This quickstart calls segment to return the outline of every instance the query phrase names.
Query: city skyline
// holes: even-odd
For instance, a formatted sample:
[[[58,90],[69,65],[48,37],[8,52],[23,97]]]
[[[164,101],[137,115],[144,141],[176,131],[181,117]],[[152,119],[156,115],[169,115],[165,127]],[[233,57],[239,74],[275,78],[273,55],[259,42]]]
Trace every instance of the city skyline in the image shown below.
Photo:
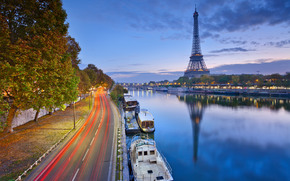
[[[94,64],[112,77],[117,82],[144,82],[150,79],[154,80],[175,79],[182,75],[187,66],[191,50],[194,6],[196,3],[199,16],[201,47],[205,62],[213,74],[230,74],[253,73],[267,74],[276,73],[284,74],[289,70],[290,64],[289,52],[290,48],[289,30],[290,20],[290,2],[286,0],[272,1],[237,1],[233,2],[228,0],[208,1],[153,1],[149,0],[139,1],[89,1],[81,2],[64,0],[63,4],[68,16],[67,21],[70,25],[69,34],[78,41],[82,49],[80,56],[82,62],[80,67],[85,68],[87,64]]]

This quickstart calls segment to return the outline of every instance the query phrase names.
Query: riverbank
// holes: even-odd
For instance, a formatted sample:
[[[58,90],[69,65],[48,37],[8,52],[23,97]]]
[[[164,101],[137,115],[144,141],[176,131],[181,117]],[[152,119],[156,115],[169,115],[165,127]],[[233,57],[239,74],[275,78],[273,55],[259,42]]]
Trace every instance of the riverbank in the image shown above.
[[[56,143],[73,128],[73,107],[69,107],[64,111],[58,111],[53,113],[53,115],[47,115],[39,119],[38,123],[31,121],[21,126],[14,128],[14,132],[10,134],[6,133],[0,133],[0,180],[14,180],[20,175],[42,155],[52,146]],[[73,135],[75,131],[82,123],[86,118],[90,111],[89,106],[89,98],[86,98],[75,104],[76,114],[76,129],[70,132],[69,135]]]

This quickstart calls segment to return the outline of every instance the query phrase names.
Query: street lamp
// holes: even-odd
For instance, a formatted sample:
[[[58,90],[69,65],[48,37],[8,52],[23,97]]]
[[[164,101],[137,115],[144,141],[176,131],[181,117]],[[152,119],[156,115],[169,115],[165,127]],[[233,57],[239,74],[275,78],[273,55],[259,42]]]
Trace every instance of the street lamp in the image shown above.
[[[75,128],[75,122],[76,118],[75,111],[75,101],[73,101],[73,114],[74,126],[74,130]]]

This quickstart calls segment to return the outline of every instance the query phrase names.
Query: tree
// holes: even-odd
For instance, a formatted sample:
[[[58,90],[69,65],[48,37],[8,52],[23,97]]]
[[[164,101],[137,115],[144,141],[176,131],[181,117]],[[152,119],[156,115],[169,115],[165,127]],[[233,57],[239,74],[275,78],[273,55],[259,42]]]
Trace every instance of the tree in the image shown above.
[[[93,86],[95,86],[96,85],[97,75],[94,70],[86,68],[85,70],[84,68],[84,71],[88,76],[90,80],[90,84]]]
[[[88,75],[84,70],[80,70],[79,72],[78,70],[78,76],[80,77],[80,81],[78,87],[78,88],[80,92],[81,93],[83,94],[88,92],[91,87],[91,84],[90,79]]]
[[[110,94],[111,98],[114,102],[118,104],[118,100],[124,96],[124,93],[127,91],[120,85],[116,85],[113,89]]]
[[[189,82],[189,77],[179,77],[179,80],[178,78],[177,83],[183,84],[186,83],[184,84],[189,84],[190,80]]]
[[[232,76],[232,81],[235,86],[238,85],[240,78],[239,80],[239,76],[235,75]]]
[[[226,84],[230,82],[232,77],[229,75],[216,75],[218,76],[214,76],[214,79],[216,83],[222,84]]]
[[[62,8],[62,4],[60,0],[44,0],[42,1],[29,0],[20,4],[18,1],[5,1],[0,5],[1,19],[1,39],[5,40],[1,43],[2,50],[0,56],[1,70],[0,74],[1,80],[1,89],[5,92],[10,104],[7,120],[7,128],[9,132],[13,131],[11,125],[15,114],[18,109],[22,109],[33,108],[38,110],[43,106],[51,108],[61,105],[76,98],[78,77],[77,79],[71,65],[71,62],[67,53],[67,41],[66,36],[68,25],[65,24],[66,14]]]
[[[36,52],[30,47],[28,45],[26,41],[22,41],[18,40],[17,43],[13,44],[11,43],[11,39],[7,23],[6,24],[5,18],[1,15],[1,40],[0,63],[0,82],[2,93],[3,91],[7,99],[1,99],[0,101],[4,101],[6,100],[9,104],[7,120],[8,131],[11,132],[13,131],[12,127],[12,121],[17,110],[17,109],[22,108],[24,109],[29,107],[28,102],[35,96],[34,92],[36,88],[34,82],[37,81],[37,75],[36,70],[39,68],[33,66],[33,62],[28,60],[33,59],[37,56]],[[5,104],[4,102],[0,104]]]
[[[91,81],[92,86],[101,86],[111,88],[114,83],[112,79],[108,75],[104,74],[102,70],[97,68],[95,65],[91,64],[89,64],[87,68],[85,70],[89,77]]]
[[[79,64],[81,60],[78,57],[78,55],[81,50],[80,46],[79,45],[75,40],[75,39],[70,36],[67,36],[67,44],[68,46],[67,53],[70,54],[71,62],[72,62],[72,66],[77,69],[79,69],[78,64]]]
[[[206,75],[202,75],[200,79],[201,81],[202,82],[208,84],[212,82],[213,80],[214,82],[214,78],[210,76]]]

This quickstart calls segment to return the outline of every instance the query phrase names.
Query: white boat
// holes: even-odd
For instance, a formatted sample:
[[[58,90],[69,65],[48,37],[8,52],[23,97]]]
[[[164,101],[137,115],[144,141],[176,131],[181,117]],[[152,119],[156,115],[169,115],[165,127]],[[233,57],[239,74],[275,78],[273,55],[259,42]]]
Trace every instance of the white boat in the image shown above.
[[[125,126],[125,130],[126,134],[132,134],[140,132],[140,129],[135,116],[135,111],[126,111],[124,112]]]
[[[184,92],[188,92],[188,88],[184,87],[169,87],[168,90],[169,93],[173,93]]]
[[[157,86],[156,91],[167,92],[169,90],[165,87],[158,87]]]
[[[146,109],[141,109],[141,110],[138,114],[138,116],[137,121],[139,126],[142,131],[147,133],[152,132],[156,131],[155,130],[154,125],[154,118],[152,114]]]
[[[124,103],[123,107],[125,111],[134,111],[138,112],[139,103],[136,99],[129,95],[128,96],[124,96]],[[138,108],[137,109],[137,110],[134,109]]]
[[[164,157],[160,154],[156,147],[156,144],[154,140],[141,138],[141,136],[137,135],[132,138],[132,139],[130,147],[130,156],[131,164],[135,181],[160,181],[158,180],[167,181],[173,181],[172,173],[171,172],[171,168]]]

